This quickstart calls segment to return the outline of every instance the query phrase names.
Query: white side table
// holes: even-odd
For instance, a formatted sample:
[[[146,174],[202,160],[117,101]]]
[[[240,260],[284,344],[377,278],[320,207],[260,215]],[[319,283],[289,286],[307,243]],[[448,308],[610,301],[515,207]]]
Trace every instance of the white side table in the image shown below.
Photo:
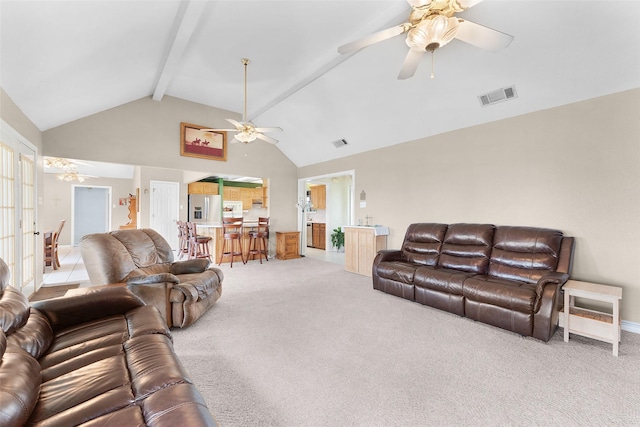
[[[564,286],[564,341],[569,342],[569,332],[613,344],[613,355],[618,357],[618,349],[621,335],[620,308],[622,293],[621,287],[584,282],[572,280],[568,280]],[[583,298],[612,304],[612,314],[575,306],[575,297]]]

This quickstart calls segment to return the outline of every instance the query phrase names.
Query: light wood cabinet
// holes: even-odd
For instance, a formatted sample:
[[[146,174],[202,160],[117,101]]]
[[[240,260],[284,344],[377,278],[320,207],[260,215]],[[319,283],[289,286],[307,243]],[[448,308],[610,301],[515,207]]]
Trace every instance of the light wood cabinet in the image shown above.
[[[243,210],[247,210],[251,209],[252,205],[253,195],[253,189],[251,188],[240,188],[240,195],[243,206]]]
[[[310,192],[310,196],[313,209],[323,210],[326,209],[326,185],[315,185],[310,187],[309,186]]]
[[[380,235],[376,236],[376,231],[374,228],[360,227],[344,227],[345,241],[345,270],[371,277],[372,275],[372,267],[373,261],[378,251],[386,249],[386,235]]]
[[[224,186],[223,189],[223,197],[224,201],[242,201],[241,188],[238,187]]]
[[[326,250],[326,225],[323,223],[312,223],[312,235],[313,247],[319,249]]]
[[[188,194],[203,194],[218,195],[218,184],[209,182],[196,182],[188,184]]]
[[[299,241],[300,232],[276,232],[276,258],[282,260],[286,260],[300,257],[299,250]]]

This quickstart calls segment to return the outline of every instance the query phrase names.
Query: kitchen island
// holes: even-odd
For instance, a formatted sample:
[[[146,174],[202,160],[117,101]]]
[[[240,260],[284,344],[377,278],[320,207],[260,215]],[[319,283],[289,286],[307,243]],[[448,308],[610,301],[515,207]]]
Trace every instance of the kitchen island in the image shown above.
[[[212,240],[209,245],[209,249],[211,254],[213,263],[218,264],[220,261],[219,257],[222,252],[224,242],[223,233],[223,228],[221,223],[213,223],[209,224],[197,224],[197,231],[198,235],[211,236]],[[242,251],[244,259],[248,261],[250,240],[249,232],[258,229],[258,221],[257,220],[248,220],[243,222],[242,239]],[[231,257],[227,256],[223,258],[223,263],[229,263]],[[234,262],[241,262],[240,256],[234,256]]]

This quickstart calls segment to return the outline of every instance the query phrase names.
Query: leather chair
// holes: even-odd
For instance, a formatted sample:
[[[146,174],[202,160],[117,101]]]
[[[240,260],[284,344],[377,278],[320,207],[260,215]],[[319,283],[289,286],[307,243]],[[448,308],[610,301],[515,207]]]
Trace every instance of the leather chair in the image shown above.
[[[148,305],[157,306],[169,327],[186,327],[193,323],[215,303],[221,295],[223,274],[218,268],[209,268],[210,263],[209,259],[196,259],[174,262],[173,251],[165,239],[153,229],[132,229],[85,235],[80,242],[81,254],[92,285],[103,285],[119,283],[126,283],[127,287]]]

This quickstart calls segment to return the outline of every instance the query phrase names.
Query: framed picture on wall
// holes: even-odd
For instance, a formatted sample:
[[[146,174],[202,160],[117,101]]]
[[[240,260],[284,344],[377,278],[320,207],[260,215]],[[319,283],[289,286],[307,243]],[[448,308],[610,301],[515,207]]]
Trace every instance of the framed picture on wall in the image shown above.
[[[227,147],[226,132],[220,131],[203,131],[203,129],[210,129],[207,127],[181,122],[181,128],[180,155],[185,156],[203,158],[212,160],[227,161]]]

